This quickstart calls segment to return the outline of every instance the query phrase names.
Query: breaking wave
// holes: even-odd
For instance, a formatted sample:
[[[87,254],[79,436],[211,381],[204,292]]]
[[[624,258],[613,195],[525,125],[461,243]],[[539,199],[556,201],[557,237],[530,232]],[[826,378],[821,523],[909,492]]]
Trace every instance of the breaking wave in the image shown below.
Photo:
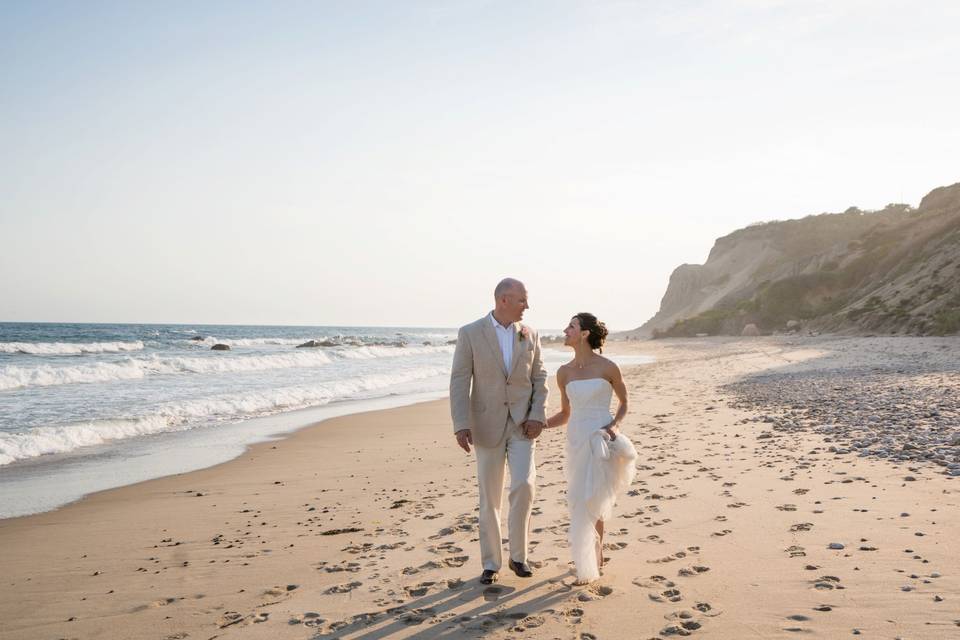
[[[64,343],[58,342],[50,343],[0,342],[0,353],[15,353],[31,355],[70,355],[104,353],[132,352],[144,349],[144,343],[140,341],[133,342],[107,342],[85,343]]]
[[[234,421],[326,404],[340,400],[346,400],[365,393],[447,374],[449,370],[443,367],[423,367],[393,374],[377,374],[344,379],[316,385],[281,388],[266,391],[227,395],[172,403],[161,406],[148,415],[109,419],[57,426],[35,428],[26,433],[0,433],[0,466],[19,460],[57,453],[67,453],[82,447],[97,445],[112,441],[165,432],[182,431],[224,421]]]
[[[202,357],[178,356],[174,357],[153,355],[148,357],[132,358],[114,362],[102,362],[70,366],[39,365],[35,366],[8,365],[0,368],[0,391],[29,387],[51,386],[80,383],[94,383],[138,379],[153,375],[214,374],[292,368],[306,368],[322,366],[338,360],[393,358],[439,353],[452,353],[453,347],[444,346],[430,347],[375,347],[371,346],[297,350],[288,353],[257,355],[245,355],[222,353]]]

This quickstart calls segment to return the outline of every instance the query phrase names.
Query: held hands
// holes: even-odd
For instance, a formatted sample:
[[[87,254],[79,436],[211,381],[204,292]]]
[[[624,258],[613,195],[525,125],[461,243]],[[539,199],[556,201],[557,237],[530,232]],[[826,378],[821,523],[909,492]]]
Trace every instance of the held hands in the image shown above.
[[[463,429],[456,432],[455,435],[457,443],[465,452],[470,453],[473,442],[472,433],[471,429]]]
[[[532,440],[538,438],[545,426],[542,422],[531,420],[526,420],[521,426],[525,437]]]

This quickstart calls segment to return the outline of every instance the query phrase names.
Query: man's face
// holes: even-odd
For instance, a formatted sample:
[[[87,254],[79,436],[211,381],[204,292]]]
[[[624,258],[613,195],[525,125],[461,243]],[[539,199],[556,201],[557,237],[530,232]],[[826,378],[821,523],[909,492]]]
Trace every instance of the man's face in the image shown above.
[[[522,320],[523,314],[529,307],[527,300],[527,293],[524,287],[514,287],[502,296],[500,301],[501,313],[511,322],[518,322]]]

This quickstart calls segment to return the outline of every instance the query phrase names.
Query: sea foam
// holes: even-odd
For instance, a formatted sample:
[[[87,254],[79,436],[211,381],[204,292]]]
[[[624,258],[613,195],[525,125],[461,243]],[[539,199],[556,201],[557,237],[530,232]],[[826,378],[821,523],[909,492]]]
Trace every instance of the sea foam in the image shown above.
[[[128,358],[122,361],[63,366],[42,365],[30,366],[8,365],[0,368],[0,391],[29,387],[53,386],[80,383],[97,383],[144,378],[153,375],[210,374],[292,368],[306,368],[322,366],[340,360],[395,358],[436,353],[452,353],[453,346],[422,347],[341,347],[292,351],[288,353],[257,355],[219,354],[202,357],[153,355],[145,357]]]
[[[127,352],[144,350],[144,343],[140,341],[132,342],[107,342],[85,343],[63,343],[59,342],[49,343],[40,342],[36,343],[20,342],[0,342],[0,353],[17,353],[31,355],[70,355]]]
[[[46,427],[38,427],[24,433],[0,433],[0,465],[49,454],[70,452],[80,448],[128,438],[173,431],[181,431],[224,421],[234,421],[326,404],[380,389],[446,375],[450,369],[442,367],[424,367],[391,374],[376,374],[351,378],[315,385],[280,388],[267,391],[227,395],[170,403],[156,407],[150,414]]]

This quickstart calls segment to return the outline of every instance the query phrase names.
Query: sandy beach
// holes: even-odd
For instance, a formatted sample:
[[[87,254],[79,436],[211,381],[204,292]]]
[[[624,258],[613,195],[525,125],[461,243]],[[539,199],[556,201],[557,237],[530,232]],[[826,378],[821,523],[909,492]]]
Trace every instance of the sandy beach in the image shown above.
[[[653,355],[657,363],[625,369],[632,405],[623,429],[640,451],[638,476],[608,525],[607,564],[600,582],[574,587],[566,542],[563,430],[546,431],[537,447],[538,491],[532,523],[534,578],[520,579],[504,568],[499,585],[480,586],[474,460],[455,447],[446,400],[338,418],[300,430],[284,440],[252,446],[243,456],[219,466],[99,493],[53,512],[0,521],[0,639],[110,638],[153,639],[384,637],[658,638],[676,636],[723,638],[849,637],[927,639],[960,637],[960,340],[953,338],[868,338],[783,336],[617,343],[615,349]],[[555,410],[559,397],[553,387],[549,405]]]

